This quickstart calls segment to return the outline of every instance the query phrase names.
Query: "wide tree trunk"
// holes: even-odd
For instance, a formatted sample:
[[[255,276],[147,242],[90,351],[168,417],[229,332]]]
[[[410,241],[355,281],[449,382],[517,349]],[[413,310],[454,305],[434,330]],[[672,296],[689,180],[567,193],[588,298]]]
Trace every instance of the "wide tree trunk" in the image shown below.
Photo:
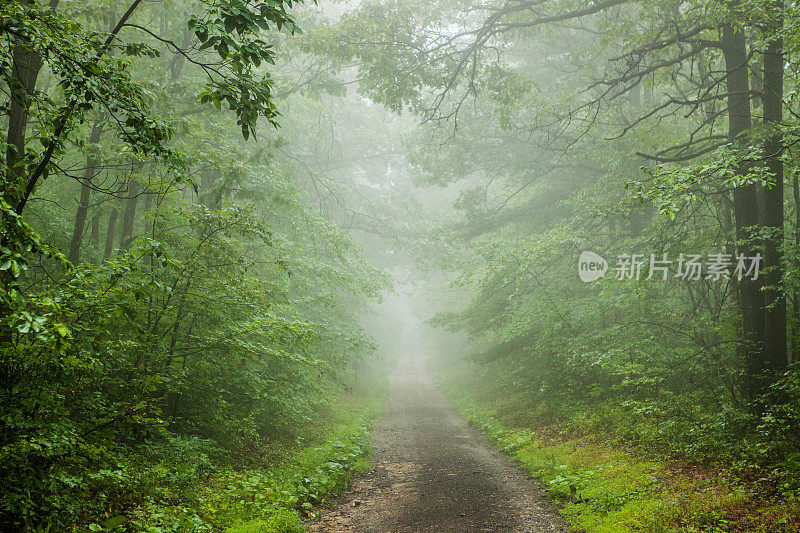
[[[764,56],[764,70],[762,99],[765,126],[770,129],[764,146],[765,164],[770,174],[774,176],[774,185],[764,191],[765,208],[763,214],[762,223],[771,232],[765,244],[765,265],[768,269],[765,276],[765,330],[764,363],[766,374],[760,388],[764,393],[776,377],[785,371],[788,363],[787,350],[786,300],[782,290],[783,266],[781,253],[784,231],[784,170],[781,158],[783,151],[783,137],[779,129],[783,116],[784,66],[783,41],[780,35],[783,29],[783,2],[776,0],[770,5],[772,18],[769,31],[772,36]]]
[[[725,60],[729,127],[729,139],[735,147],[746,146],[746,136],[752,126],[749,80],[749,65],[744,30],[727,22],[723,27],[722,49]],[[741,313],[741,351],[746,363],[746,374],[743,388],[747,399],[754,400],[760,393],[760,381],[757,377],[763,374],[764,326],[763,299],[761,278],[755,280],[744,276],[738,284],[739,296],[738,301]],[[738,186],[733,192],[737,252],[751,258],[756,253],[751,238],[751,229],[757,226],[759,221],[757,184]],[[749,162],[743,162],[738,169],[739,174],[746,174],[750,166]]]
[[[8,121],[6,133],[6,167],[0,187],[0,195],[12,206],[17,206],[26,188],[26,178],[23,167],[19,164],[25,159],[26,147],[25,139],[29,120],[30,95],[35,91],[36,84],[43,62],[39,53],[30,47],[31,43],[15,38],[11,55],[11,70],[13,77],[7,89],[10,96],[8,103]],[[11,330],[0,324],[0,346],[4,346],[12,340]],[[8,290],[13,281],[9,271],[1,271],[0,276],[0,284],[4,291]],[[0,304],[0,322],[4,322],[11,310],[4,304]],[[50,0],[50,9],[56,9],[59,0]],[[8,236],[3,234],[0,240],[4,245]]]
[[[36,84],[43,62],[39,52],[31,48],[30,43],[22,42],[15,42],[12,52],[12,62],[11,71],[14,76],[14,81],[9,85],[10,101],[9,99],[6,155],[7,173],[2,192],[6,200],[13,206],[17,204],[21,198],[26,186],[23,168],[19,166],[19,162],[24,158],[26,150],[25,140],[29,117],[30,96],[35,90]],[[49,4],[51,9],[55,9],[60,0],[50,0]]]
[[[19,164],[23,160],[25,152],[25,138],[29,117],[28,109],[30,102],[29,95],[34,91],[39,72],[43,64],[39,54],[22,46],[16,46],[12,53],[12,70],[16,75],[16,79],[10,88],[10,104],[7,137],[6,157],[7,165],[7,181],[4,185],[4,194],[11,205],[16,205],[20,194],[24,187],[22,183],[23,177],[23,170]]]

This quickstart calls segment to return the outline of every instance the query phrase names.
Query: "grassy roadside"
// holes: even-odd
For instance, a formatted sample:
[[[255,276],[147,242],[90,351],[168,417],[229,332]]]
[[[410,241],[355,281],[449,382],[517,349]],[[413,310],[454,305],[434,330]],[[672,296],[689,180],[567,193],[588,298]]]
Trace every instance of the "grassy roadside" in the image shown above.
[[[653,533],[738,531],[771,533],[800,531],[800,503],[796,497],[777,498],[763,492],[758,484],[747,482],[721,467],[684,464],[674,461],[647,458],[632,447],[622,445],[610,435],[588,432],[579,434],[555,427],[516,428],[501,421],[489,404],[479,405],[465,394],[455,392],[451,387],[450,391],[460,413],[502,450],[543,482],[548,491],[562,507],[562,515],[573,530],[592,533],[643,532]],[[576,490],[575,502],[570,492],[572,484]]]
[[[252,472],[221,481],[226,491],[217,494],[223,498],[216,506],[217,511],[229,517],[236,517],[234,523],[226,530],[230,533],[300,533],[307,531],[300,516],[349,487],[351,477],[370,468],[370,432],[372,421],[379,415],[381,403],[378,399],[358,403],[351,399],[338,404],[333,422],[316,439],[291,451],[277,464],[265,470]]]
[[[166,459],[161,455],[159,461],[149,461],[142,456],[138,479],[125,481],[125,489],[130,495],[131,506],[125,516],[107,516],[88,527],[92,531],[146,531],[150,533],[207,531],[237,533],[300,533],[306,531],[300,516],[348,487],[352,476],[369,468],[369,432],[372,421],[379,416],[382,404],[381,394],[359,395],[346,394],[342,396],[315,419],[310,421],[297,441],[255,451],[259,459],[244,461],[207,454],[204,443],[185,444]]]

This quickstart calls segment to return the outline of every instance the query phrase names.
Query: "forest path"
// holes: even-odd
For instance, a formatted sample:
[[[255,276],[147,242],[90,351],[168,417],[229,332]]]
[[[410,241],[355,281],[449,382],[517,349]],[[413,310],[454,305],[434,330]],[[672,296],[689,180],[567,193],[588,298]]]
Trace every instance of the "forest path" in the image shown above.
[[[410,355],[402,357],[391,377],[390,390],[383,417],[375,426],[372,436],[374,469],[355,481],[352,490],[341,496],[335,509],[323,509],[320,521],[311,524],[311,531],[324,532],[392,533],[411,532],[545,532],[566,531],[557,514],[546,501],[540,487],[460,417],[426,370],[423,356]]]

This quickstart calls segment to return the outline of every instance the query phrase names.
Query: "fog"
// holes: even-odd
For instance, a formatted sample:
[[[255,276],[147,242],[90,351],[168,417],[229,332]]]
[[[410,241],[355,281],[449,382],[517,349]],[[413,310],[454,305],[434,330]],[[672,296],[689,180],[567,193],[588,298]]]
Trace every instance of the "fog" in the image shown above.
[[[445,0],[377,0],[306,2],[279,0],[6,0],[0,3],[0,176],[2,183],[0,258],[0,529],[5,531],[454,532],[489,531],[800,531],[800,355],[800,167],[795,167],[798,133],[797,6],[779,0]]]

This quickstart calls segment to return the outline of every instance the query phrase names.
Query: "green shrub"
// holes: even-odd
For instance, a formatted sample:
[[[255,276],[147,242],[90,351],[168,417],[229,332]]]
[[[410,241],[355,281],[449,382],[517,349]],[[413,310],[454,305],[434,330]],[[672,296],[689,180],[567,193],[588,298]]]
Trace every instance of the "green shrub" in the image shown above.
[[[227,529],[227,533],[304,533],[306,529],[300,517],[297,512],[289,509],[282,508],[275,511],[270,517],[265,520],[254,520],[246,522],[240,522]]]

